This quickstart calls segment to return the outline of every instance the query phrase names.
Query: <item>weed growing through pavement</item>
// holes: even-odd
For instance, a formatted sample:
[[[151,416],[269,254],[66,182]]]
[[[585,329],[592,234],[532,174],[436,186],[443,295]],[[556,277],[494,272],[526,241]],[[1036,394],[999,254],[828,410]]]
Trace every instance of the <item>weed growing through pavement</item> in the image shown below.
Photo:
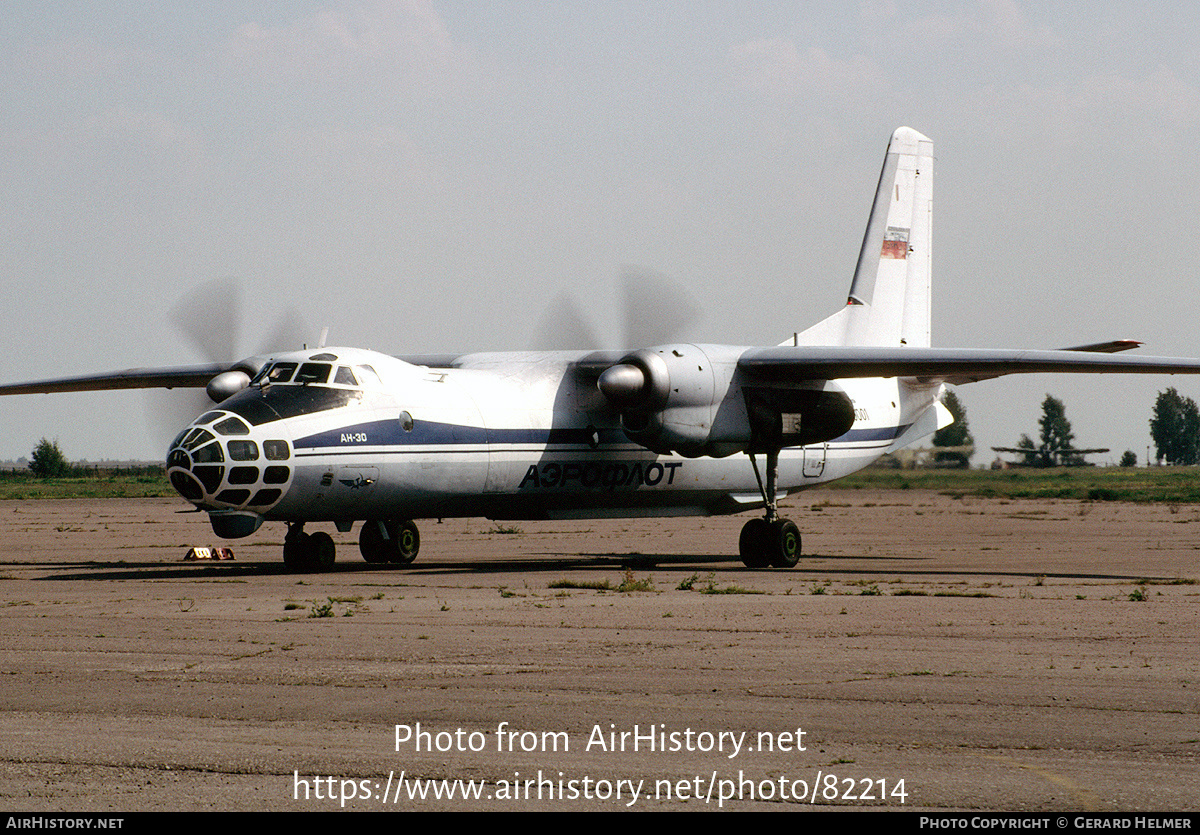
[[[652,577],[648,576],[638,581],[634,576],[632,568],[627,567],[621,584],[617,586],[616,591],[621,592],[650,592],[655,590],[653,584]]]

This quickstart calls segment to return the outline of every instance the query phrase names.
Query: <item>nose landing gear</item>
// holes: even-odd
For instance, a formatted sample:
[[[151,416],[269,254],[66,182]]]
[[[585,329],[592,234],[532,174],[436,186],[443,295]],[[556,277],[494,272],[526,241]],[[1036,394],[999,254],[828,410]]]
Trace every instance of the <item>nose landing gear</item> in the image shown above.
[[[284,562],[289,570],[297,572],[313,572],[326,571],[332,568],[336,557],[336,546],[332,538],[328,533],[321,531],[309,535],[303,531],[303,523],[289,523],[284,543]]]

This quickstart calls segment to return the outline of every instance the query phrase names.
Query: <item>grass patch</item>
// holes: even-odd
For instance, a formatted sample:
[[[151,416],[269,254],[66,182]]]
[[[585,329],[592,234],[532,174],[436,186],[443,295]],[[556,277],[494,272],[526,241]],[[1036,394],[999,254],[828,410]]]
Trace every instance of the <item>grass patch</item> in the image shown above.
[[[711,584],[707,587],[699,591],[703,594],[748,594],[752,595],[765,594],[766,592],[758,590],[747,589],[743,587],[732,585],[723,588],[719,588]]]
[[[565,579],[561,579],[548,584],[548,588],[553,589],[572,589],[583,590],[606,591],[614,590],[609,580],[579,581],[574,581]]]
[[[710,572],[703,580],[704,585],[696,589],[696,584],[700,578],[695,574],[679,585],[678,589],[687,591],[694,590],[702,594],[765,594],[765,592],[732,585],[722,588],[717,587],[715,581],[715,573]]]
[[[1098,502],[1113,501],[1172,504],[1200,504],[1200,479],[1195,467],[1162,467],[1140,468],[1098,467],[1060,468],[1040,469],[980,470],[895,470],[869,468],[827,485],[828,489],[927,489],[954,497],[971,496],[984,498],[1029,499],[1059,498]]]
[[[37,478],[27,470],[0,470],[0,500],[139,498],[173,497],[178,495],[167,480],[163,466],[149,466],[118,469],[75,467],[69,477],[43,479]]]

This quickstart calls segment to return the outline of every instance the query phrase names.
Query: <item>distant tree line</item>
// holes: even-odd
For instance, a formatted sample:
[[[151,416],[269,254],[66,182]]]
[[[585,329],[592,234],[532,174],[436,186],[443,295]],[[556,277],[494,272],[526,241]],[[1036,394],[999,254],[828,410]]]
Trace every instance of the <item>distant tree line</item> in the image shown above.
[[[1200,465],[1200,408],[1192,398],[1185,398],[1174,388],[1169,388],[1157,395],[1149,424],[1157,461],[1170,465]],[[1042,403],[1042,414],[1038,421],[1039,435],[1037,442],[1027,434],[1022,434],[1016,446],[1011,448],[995,447],[997,451],[1019,454],[1021,465],[1036,467],[1085,464],[1084,453],[1108,451],[1076,449],[1073,445],[1074,435],[1062,401],[1048,393]],[[938,431],[933,438],[934,446],[959,446],[974,443],[967,427],[965,409],[953,391],[948,391],[944,403],[955,418],[955,423]],[[1127,449],[1120,458],[1120,467],[1137,466],[1137,455]],[[951,454],[936,456],[939,462],[951,459]]]
[[[119,473],[125,476],[161,476],[164,471],[163,465],[107,466],[70,463],[57,442],[42,438],[31,454],[27,466],[27,471],[18,470],[0,471],[0,479],[43,478],[96,478],[109,477]]]
[[[953,390],[947,389],[942,402],[953,418],[954,422],[936,431],[931,440],[933,447],[973,447],[974,439],[970,432],[965,408]],[[954,468],[967,468],[972,452],[942,450],[935,453],[934,460],[938,466]]]
[[[1194,465],[1200,462],[1200,412],[1195,401],[1181,396],[1175,388],[1169,388],[1157,395],[1150,421],[1150,433],[1156,449],[1157,459],[1171,465]]]

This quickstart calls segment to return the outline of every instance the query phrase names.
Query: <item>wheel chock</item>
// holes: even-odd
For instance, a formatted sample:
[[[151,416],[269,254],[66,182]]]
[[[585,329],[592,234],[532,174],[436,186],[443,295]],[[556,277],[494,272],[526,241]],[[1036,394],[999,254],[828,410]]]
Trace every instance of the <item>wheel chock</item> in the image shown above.
[[[187,553],[183,559],[186,561],[209,560],[234,560],[234,554],[232,548],[220,547],[193,547]]]

